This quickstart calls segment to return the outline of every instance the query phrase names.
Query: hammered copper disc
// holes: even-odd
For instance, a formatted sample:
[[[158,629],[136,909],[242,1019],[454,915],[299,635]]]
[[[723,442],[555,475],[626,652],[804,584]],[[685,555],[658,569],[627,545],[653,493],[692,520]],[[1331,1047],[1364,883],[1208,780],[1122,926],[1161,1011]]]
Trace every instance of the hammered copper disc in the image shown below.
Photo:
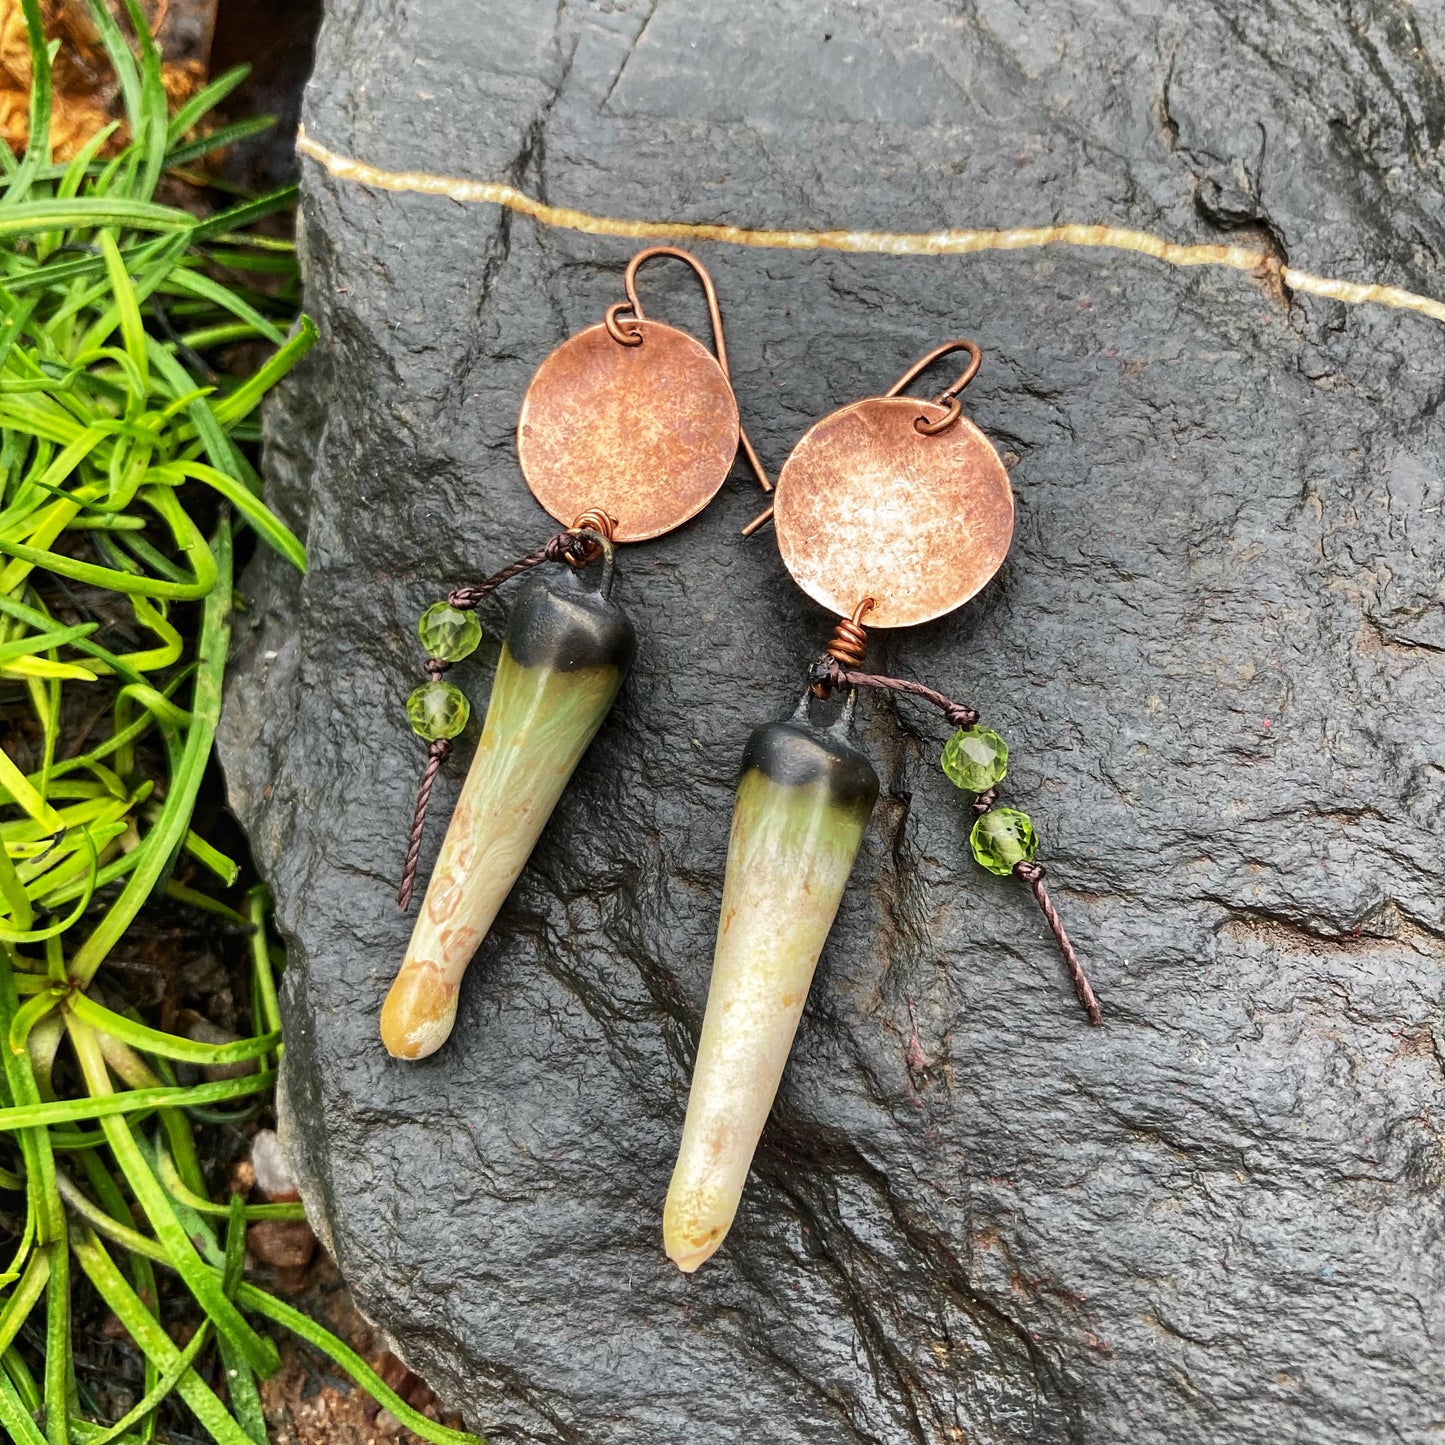
[[[920,435],[913,424],[920,416],[932,421],[946,416],[946,407],[905,396],[862,400],[821,420],[798,442],[778,477],[775,501],[776,535],[783,561],[801,589],[828,609],[845,617],[867,596],[875,602],[866,616],[866,627],[903,627],[940,617],[970,599],[993,577],[1007,554],[1013,532],[1013,498],[1006,471],[987,437],[965,417],[935,436]]]
[[[524,400],[518,423],[518,454],[527,483],[544,509],[567,526],[586,509],[599,508],[616,520],[615,541],[634,542],[656,537],[682,524],[707,506],[731,470],[739,444],[739,417],[731,386],[714,356],[698,340],[662,322],[624,319],[623,326],[641,331],[643,343],[628,347],[613,339],[601,323],[572,336],[549,355],[536,372]]]

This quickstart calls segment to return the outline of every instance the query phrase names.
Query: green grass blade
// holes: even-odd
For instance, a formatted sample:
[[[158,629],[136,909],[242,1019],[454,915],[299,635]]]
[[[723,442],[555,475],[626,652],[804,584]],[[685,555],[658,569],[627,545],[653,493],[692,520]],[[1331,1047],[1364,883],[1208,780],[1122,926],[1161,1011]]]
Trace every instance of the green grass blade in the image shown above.
[[[78,194],[82,182],[100,150],[119,128],[120,122],[112,121],[95,132],[76,154],[65,170],[56,188],[56,198],[70,198]]]
[[[166,169],[172,169],[186,165],[210,153],[236,144],[241,141],[274,128],[276,122],[274,117],[263,115],[232,123],[175,147],[165,158]]]
[[[140,1051],[200,1066],[217,1066],[249,1061],[262,1056],[274,1046],[280,1036],[270,1033],[225,1044],[204,1044],[143,1025],[100,1005],[78,991],[70,996],[67,1006],[76,1016],[99,1030],[122,1040]]]
[[[50,1271],[50,1256],[48,1249],[34,1253],[19,1283],[10,1293],[0,1313],[0,1350],[8,1349],[44,1292]]]
[[[279,1033],[281,1029],[281,1016],[274,972],[271,960],[265,920],[270,906],[269,894],[264,885],[258,885],[249,890],[246,907],[246,913],[253,926],[252,938],[253,986],[253,1016],[264,1029]]]
[[[46,827],[47,831],[60,832],[64,825],[54,810],[4,750],[0,748],[0,788],[31,817]]]
[[[232,556],[229,526],[223,523],[216,535],[214,551],[218,582],[206,599],[198,642],[199,663],[194,686],[191,725],[187,732],[183,754],[170,783],[162,813],[135,852],[146,851],[133,870],[123,892],[71,961],[71,975],[84,986],[88,982],[160,879],[186,834],[220,714],[221,688],[230,636],[229,620],[232,603]]]
[[[72,1387],[73,1352],[71,1334],[69,1254],[68,1240],[62,1238],[49,1245],[50,1268],[47,1284],[47,1308],[45,1362],[43,1381],[45,1434],[49,1445],[70,1445],[70,1411]]]
[[[0,1426],[6,1430],[15,1445],[48,1445],[45,1439],[8,1378],[0,1374]]]
[[[228,1382],[228,1402],[237,1421],[257,1445],[268,1445],[268,1431],[254,1375],[231,1343],[222,1336],[219,1345]],[[240,1196],[232,1194],[228,1212],[222,1285],[227,1296],[233,1299],[242,1279],[245,1259],[246,1223]]]
[[[218,1205],[198,1195],[182,1181],[174,1163],[163,1151],[158,1151],[156,1159],[157,1175],[176,1201],[203,1216],[227,1216],[239,1203],[239,1196],[233,1196],[230,1205]],[[247,1220],[279,1219],[296,1221],[305,1219],[304,1206],[295,1202],[278,1202],[256,1205],[241,1205],[242,1215]]]
[[[233,67],[211,81],[175,111],[168,125],[167,142],[172,146],[206,115],[243,83],[251,71],[251,66],[244,64]]]
[[[52,78],[49,48],[46,42],[38,0],[21,0],[31,63],[31,81],[27,147],[19,166],[11,177],[0,206],[21,203],[29,192],[38,170],[50,164],[50,130],[52,99]]]
[[[153,194],[165,163],[168,122],[168,105],[163,80],[160,54],[152,35],[149,22],[135,0],[124,0],[125,8],[140,48],[140,81],[139,114],[133,118],[133,137],[142,154],[139,185],[141,194],[147,197]]]
[[[25,571],[35,567],[92,586],[133,595],[174,600],[192,600],[205,596],[213,585],[213,578],[199,578],[193,582],[181,583],[139,576],[85,562],[55,551],[0,539],[0,554],[7,555],[26,565]]]
[[[126,353],[137,368],[141,384],[140,389],[143,394],[149,389],[149,375],[147,341],[136,294],[113,234],[109,231],[101,231],[97,239],[106,263],[107,273],[119,315],[120,327]]]
[[[263,1092],[275,1082],[274,1072],[268,1070],[258,1074],[188,1086],[158,1086],[88,1097],[39,1102],[0,1109],[0,1130],[36,1128],[85,1120],[111,1119],[137,1110],[166,1107],[181,1108],[214,1104]]]
[[[304,546],[291,530],[282,523],[249,488],[217,468],[195,461],[180,461],[155,469],[162,475],[201,481],[229,501],[268,545],[300,571],[306,571],[306,552]]]
[[[441,1425],[417,1411],[386,1385],[358,1354],[333,1334],[301,1312],[251,1284],[242,1284],[237,1294],[237,1301],[253,1312],[271,1320],[303,1338],[328,1357],[397,1418],[405,1428],[436,1445],[487,1445],[482,1437]]]
[[[220,1333],[232,1337],[252,1368],[264,1376],[276,1369],[277,1357],[274,1344],[256,1334],[225,1295],[216,1276],[205,1267],[136,1140],[126,1119],[108,1115],[100,1121],[110,1149],[171,1262]],[[112,1095],[110,1076],[95,1035],[89,1027],[72,1016],[67,1019],[67,1028],[89,1090],[98,1097]],[[128,1321],[127,1328],[139,1340]]]
[[[264,217],[291,209],[296,203],[300,187],[292,185],[217,214],[198,224],[194,231],[194,239],[198,242],[243,230]]]
[[[189,212],[145,201],[106,197],[84,197],[59,200],[28,200],[0,210],[0,237],[23,236],[53,230],[70,230],[111,227],[129,227],[154,231],[201,230]]]
[[[252,305],[234,291],[201,272],[177,267],[168,277],[166,289],[177,294],[191,296],[211,303],[250,325],[279,347],[285,345],[285,335]]]
[[[136,1294],[94,1234],[76,1239],[73,1247],[77,1261],[99,1293],[138,1346],[165,1372],[175,1371],[182,1355]],[[254,1445],[216,1396],[192,1369],[180,1372],[177,1391],[218,1445]]]
[[[20,1144],[24,1158],[30,1206],[34,1221],[37,1244],[46,1244],[63,1237],[64,1219],[56,1184],[56,1175],[50,1135],[44,1128],[28,1127],[20,1131]],[[39,1086],[28,1054],[17,1055],[0,1046],[0,1061],[9,1097],[20,1108],[40,1105]],[[7,1035],[18,1005],[10,950],[0,950],[0,1037]]]
[[[29,896],[18,875],[7,848],[0,846],[0,895],[9,911],[10,921],[21,931],[28,930],[33,924],[33,910]]]
[[[17,1348],[12,1345],[4,1351],[0,1359],[25,1409],[33,1414],[39,1411],[42,1405],[42,1396],[24,1359]]]
[[[229,425],[248,415],[260,401],[268,389],[288,373],[314,346],[318,334],[316,326],[310,316],[299,316],[295,334],[249,378],[233,391],[214,404],[213,413],[223,425]]]
[[[234,886],[240,875],[240,865],[217,849],[193,831],[188,831],[183,845],[186,851],[210,871],[228,888]]]

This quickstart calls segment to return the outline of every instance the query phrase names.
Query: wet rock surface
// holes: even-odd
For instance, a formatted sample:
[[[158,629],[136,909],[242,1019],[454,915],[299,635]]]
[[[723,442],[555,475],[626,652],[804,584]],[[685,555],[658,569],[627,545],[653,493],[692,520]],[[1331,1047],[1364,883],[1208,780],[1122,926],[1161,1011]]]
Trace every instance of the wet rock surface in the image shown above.
[[[1440,1430],[1445,1158],[1445,849],[1445,563],[1441,327],[1402,311],[1292,294],[1274,279],[1077,247],[927,259],[698,246],[722,293],[743,422],[773,468],[813,418],[889,384],[915,356],[951,335],[978,337],[987,359],[966,405],[1009,462],[1020,518],[1011,560],[983,596],[948,620],[878,640],[871,661],[975,702],[1013,748],[1007,798],[1035,815],[1055,888],[1110,1015],[1102,1034],[1085,1027],[1027,891],[968,862],[968,811],[936,766],[944,724],[909,704],[866,698],[858,736],[884,787],[740,1215],[722,1253],[689,1280],[662,1259],[659,1224],[706,987],[736,767],[750,728],[790,710],[830,621],[786,579],[771,541],[736,535],[758,504],[741,473],[694,524],[623,555],[616,589],[640,633],[636,668],[467,980],[452,1044],[419,1067],[386,1058],[375,1018],[411,926],[391,902],[421,758],[400,706],[421,673],[414,618],[432,599],[536,547],[550,528],[517,474],[511,430],[530,372],[564,335],[601,317],[635,243],[544,227],[496,209],[342,182],[303,166],[306,281],[324,342],[269,417],[271,496],[311,548],[305,580],[267,556],[252,565],[223,742],[227,776],[293,947],[286,984],[288,1116],[302,1191],[361,1304],[443,1397],[498,1441],[625,1443],[1426,1441]],[[912,0],[493,4],[332,5],[303,117],[313,138],[379,167],[469,175],[601,214],[777,227],[909,230],[1105,221],[1189,242],[1241,242],[1308,271],[1445,292],[1445,14],[1437,4],[948,5]],[[642,286],[652,314],[703,326],[685,271],[660,266]],[[483,699],[506,596],[486,611],[489,643],[452,678]],[[437,786],[444,812],[467,761],[462,747]]]

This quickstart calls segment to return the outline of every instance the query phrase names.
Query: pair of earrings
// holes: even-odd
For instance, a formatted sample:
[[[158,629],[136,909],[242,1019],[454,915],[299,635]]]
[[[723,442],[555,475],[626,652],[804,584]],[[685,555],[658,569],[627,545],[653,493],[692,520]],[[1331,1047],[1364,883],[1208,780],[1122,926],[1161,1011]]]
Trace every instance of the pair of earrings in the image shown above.
[[[793,716],[758,728],[746,744],[732,823],[714,965],[679,1154],[663,1216],[667,1255],[689,1273],[715,1251],[731,1225],[762,1129],[775,1097],[808,990],[880,788],[873,766],[849,739],[858,689],[877,687],[939,707],[955,730],[942,749],[942,771],[973,799],[972,855],[989,872],[1018,875],[1038,900],[1091,1022],[1102,1013],[1046,889],[1029,816],[997,804],[1009,748],[970,708],[918,682],[862,672],[868,629],[909,627],[949,614],[981,590],[1003,564],[1013,533],[1013,496],[1004,466],[983,433],[963,415],[960,395],[982,364],[977,344],[958,339],[925,355],[882,395],[850,404],[811,427],[784,463],[770,507],[743,529],[750,536],[772,521],[783,563],[803,591],[839,619]],[[415,1060],[439,1049],[453,1027],[460,981],[619,690],[634,649],[634,629],[610,594],[616,545],[653,539],[687,522],[714,498],[742,450],[763,491],[774,491],[737,417],[715,287],[696,257],[673,247],[652,247],[633,257],[624,274],[625,300],[608,307],[603,321],[568,339],[542,363],[525,396],[518,424],[518,460],[537,501],[566,528],[529,556],[426,610],[419,625],[430,678],[407,701],[413,729],[430,744],[398,900],[408,906],[432,781],[469,716],[466,698],[442,676],[481,641],[475,606],[505,581],[532,572],[509,617],[482,735],[443,843],[406,956],[381,1012],[381,1037],[392,1055]],[[645,316],[635,288],[639,266],[662,255],[686,261],[702,282],[714,331],[715,356],[690,335]],[[930,402],[903,393],[940,359],[962,350],[970,359],[956,382]],[[815,703],[840,694],[844,703],[831,723],[814,720]]]

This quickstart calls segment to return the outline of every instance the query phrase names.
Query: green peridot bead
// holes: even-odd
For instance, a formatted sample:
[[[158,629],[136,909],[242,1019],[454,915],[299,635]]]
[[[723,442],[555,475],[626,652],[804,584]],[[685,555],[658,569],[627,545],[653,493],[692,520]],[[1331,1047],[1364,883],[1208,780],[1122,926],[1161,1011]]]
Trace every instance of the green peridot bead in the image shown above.
[[[970,837],[971,850],[978,865],[1002,877],[1010,874],[1018,863],[1032,860],[1037,852],[1037,842],[1032,823],[1027,814],[1011,808],[995,808],[981,815],[973,827]]]
[[[959,730],[945,743],[941,757],[942,769],[951,782],[961,789],[982,794],[997,785],[1006,775],[1008,760],[1008,745],[1002,737],[988,728],[974,726]]]
[[[411,693],[406,703],[407,716],[415,733],[427,741],[456,737],[465,729],[469,716],[469,704],[463,693],[453,685],[436,679],[420,686]]]
[[[482,628],[474,612],[455,609],[445,602],[439,602],[428,608],[422,615],[418,624],[418,636],[430,656],[452,663],[462,660],[474,651],[482,639]]]

